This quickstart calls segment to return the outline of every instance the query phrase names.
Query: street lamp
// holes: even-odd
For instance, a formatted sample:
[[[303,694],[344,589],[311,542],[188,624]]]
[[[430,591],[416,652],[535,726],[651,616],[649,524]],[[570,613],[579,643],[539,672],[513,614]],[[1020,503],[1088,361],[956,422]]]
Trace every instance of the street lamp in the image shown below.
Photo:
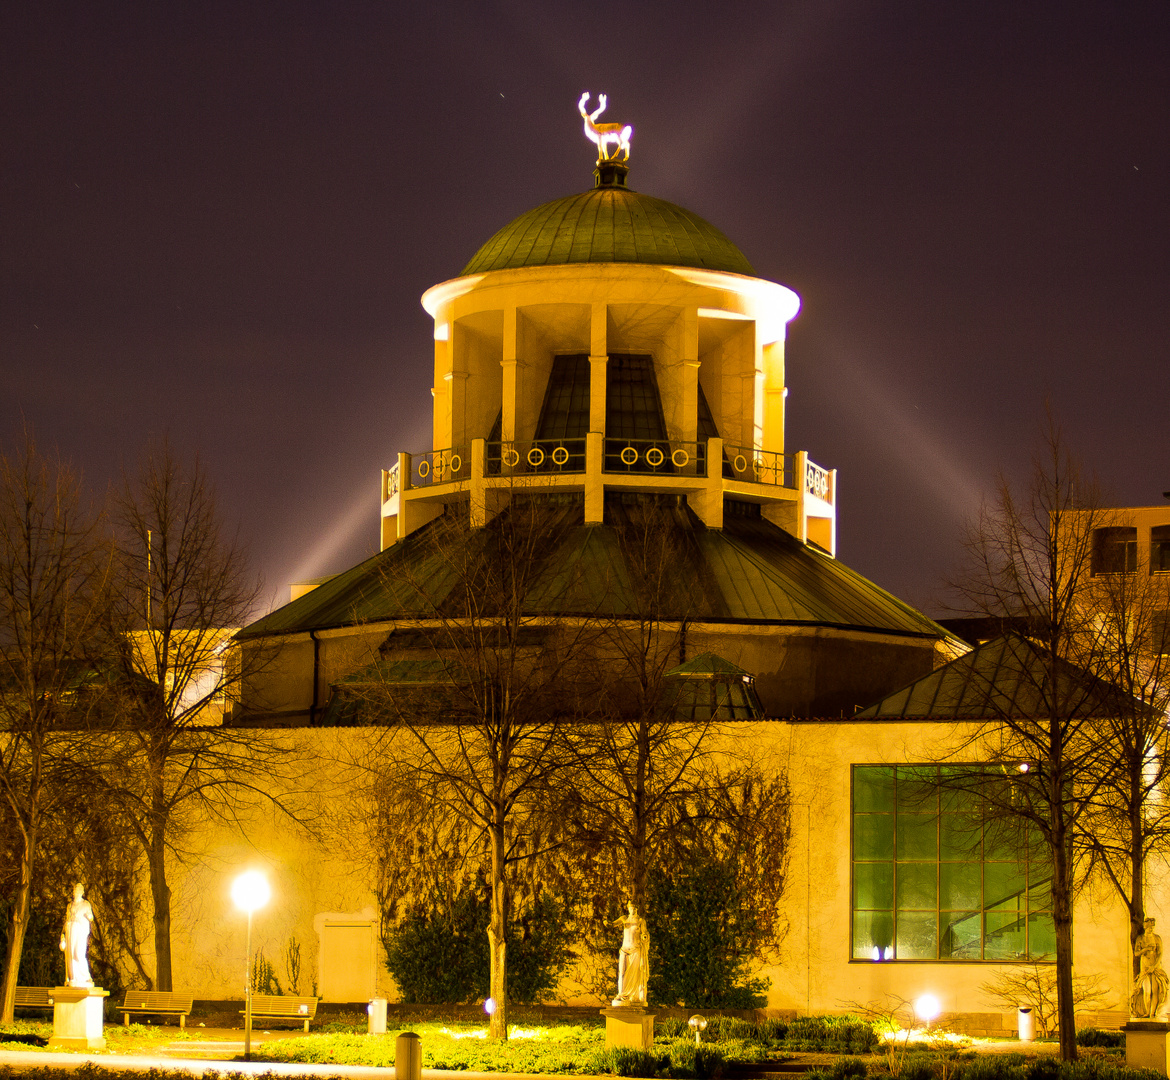
[[[231,887],[232,900],[239,909],[247,913],[245,1009],[245,1061],[250,1061],[250,1051],[252,1020],[252,961],[251,940],[252,918],[253,912],[264,906],[270,898],[271,892],[267,880],[260,871],[250,870],[237,877]]]

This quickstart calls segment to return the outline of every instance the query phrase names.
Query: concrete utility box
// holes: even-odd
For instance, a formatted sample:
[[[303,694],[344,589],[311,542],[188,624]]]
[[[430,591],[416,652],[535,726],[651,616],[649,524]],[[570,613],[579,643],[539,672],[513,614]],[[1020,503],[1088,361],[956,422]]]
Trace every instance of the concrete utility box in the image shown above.
[[[373,998],[367,1007],[368,1017],[368,1034],[385,1034],[387,1029],[387,998]]]

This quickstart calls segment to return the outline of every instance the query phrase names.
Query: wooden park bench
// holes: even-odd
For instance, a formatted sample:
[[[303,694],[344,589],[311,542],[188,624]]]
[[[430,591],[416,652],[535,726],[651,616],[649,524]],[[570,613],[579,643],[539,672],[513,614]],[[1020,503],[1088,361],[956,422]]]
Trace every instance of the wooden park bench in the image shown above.
[[[47,987],[27,987],[17,986],[15,994],[15,1009],[36,1009],[47,1010],[53,1007],[50,1001],[51,990]]]
[[[119,1009],[124,1015],[124,1026],[128,1026],[131,1013],[178,1015],[181,1028],[185,1029],[185,1020],[192,1010],[193,1004],[193,996],[186,996],[172,992],[152,992],[127,990],[123,1004]]]
[[[309,1031],[310,1020],[314,1018],[319,1000],[317,997],[280,996],[253,993],[252,998],[252,1019],[279,1020],[303,1020],[305,1032]]]

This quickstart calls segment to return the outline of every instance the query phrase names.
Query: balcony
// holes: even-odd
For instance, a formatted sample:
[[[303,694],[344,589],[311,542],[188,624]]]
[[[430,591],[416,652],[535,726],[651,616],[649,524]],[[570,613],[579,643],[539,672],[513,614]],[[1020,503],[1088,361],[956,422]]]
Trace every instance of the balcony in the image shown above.
[[[700,441],[612,439],[591,432],[585,438],[521,442],[473,440],[469,446],[398,455],[398,462],[382,473],[382,547],[401,539],[439,514],[445,504],[467,499],[473,525],[482,525],[505,505],[513,492],[540,490],[584,493],[585,524],[602,523],[605,491],[644,491],[683,496],[707,527],[722,528],[725,497],[760,504],[762,514],[805,542],[813,542],[830,554],[835,554],[836,473],[811,462],[803,451],[789,455],[752,448],[725,446],[720,438]],[[709,468],[710,462],[722,462],[721,467]]]

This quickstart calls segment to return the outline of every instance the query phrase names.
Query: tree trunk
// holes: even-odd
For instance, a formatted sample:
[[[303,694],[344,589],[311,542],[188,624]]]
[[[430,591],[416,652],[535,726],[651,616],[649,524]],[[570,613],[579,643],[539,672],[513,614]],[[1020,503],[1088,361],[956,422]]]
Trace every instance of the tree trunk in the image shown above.
[[[490,953],[490,996],[495,1005],[489,1021],[489,1038],[507,1040],[506,949],[506,930],[505,836],[502,815],[497,812],[491,828],[491,910],[488,934]]]
[[[633,807],[634,817],[630,861],[630,898],[641,915],[645,917],[645,896],[647,880],[646,851],[647,816],[647,778],[650,756],[648,721],[644,716],[638,726],[638,750]]]
[[[9,926],[9,945],[5,962],[2,1005],[0,1012],[0,1022],[11,1023],[14,1019],[15,994],[18,983],[20,964],[31,904],[31,899],[33,844],[26,837],[21,860],[21,879]]]
[[[1071,867],[1069,866],[1067,845],[1062,834],[1054,838],[1058,841],[1053,844],[1054,861],[1052,887],[1053,911],[1056,939],[1056,963],[1059,1039],[1061,1059],[1069,1062],[1077,1060],[1075,1020],[1072,974],[1073,966],[1072,943]]]
[[[166,881],[164,836],[161,830],[156,830],[148,854],[149,875],[153,905],[154,940],[156,964],[155,990],[165,992],[172,991],[171,924],[171,892]]]
[[[1135,984],[1140,971],[1140,960],[1134,951],[1135,942],[1144,932],[1144,832],[1142,814],[1144,803],[1139,789],[1142,781],[1140,768],[1134,769],[1131,765],[1130,818],[1130,853],[1131,857],[1130,900],[1132,976]]]

